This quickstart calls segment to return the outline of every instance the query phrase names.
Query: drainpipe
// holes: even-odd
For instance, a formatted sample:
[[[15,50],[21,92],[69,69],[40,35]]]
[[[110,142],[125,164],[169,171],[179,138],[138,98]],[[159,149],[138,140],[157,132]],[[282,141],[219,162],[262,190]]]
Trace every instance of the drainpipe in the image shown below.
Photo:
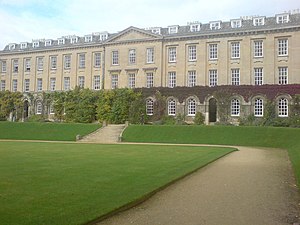
[[[101,89],[104,89],[105,85],[104,87],[105,77],[105,45],[103,48],[103,55],[102,59],[103,57],[102,62],[102,76]]]

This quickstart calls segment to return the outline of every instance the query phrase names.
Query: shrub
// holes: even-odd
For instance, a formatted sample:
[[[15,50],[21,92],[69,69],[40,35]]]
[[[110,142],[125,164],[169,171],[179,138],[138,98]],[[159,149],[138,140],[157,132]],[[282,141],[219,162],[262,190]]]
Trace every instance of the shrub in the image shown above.
[[[201,112],[197,112],[194,119],[194,124],[199,125],[203,125],[205,121],[205,117]]]

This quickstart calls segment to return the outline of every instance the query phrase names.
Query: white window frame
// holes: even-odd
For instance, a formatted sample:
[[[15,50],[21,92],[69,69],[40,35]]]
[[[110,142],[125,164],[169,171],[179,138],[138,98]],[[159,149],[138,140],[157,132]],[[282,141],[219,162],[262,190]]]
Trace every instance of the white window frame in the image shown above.
[[[43,66],[44,62],[43,64],[44,58],[42,57],[37,57],[37,70],[39,71],[43,71]]]
[[[56,39],[58,40],[58,45],[64,45],[65,43],[65,38],[60,38]]]
[[[257,117],[263,117],[264,107],[263,103],[263,99],[259,98],[256,98],[254,102],[254,116]]]
[[[0,91],[5,91],[6,87],[6,81],[5,80],[1,80],[1,84]]]
[[[129,63],[130,64],[136,64],[136,49],[129,49],[128,55]]]
[[[91,35],[85,35],[84,38],[85,43],[88,43],[93,41],[93,36]]]
[[[253,25],[256,26],[261,26],[265,25],[265,17],[255,17],[257,18],[253,18]]]
[[[131,88],[135,88],[136,84],[136,74],[134,73],[129,73],[128,76],[128,87]]]
[[[262,85],[264,84],[263,79],[263,68],[261,67],[257,68],[254,68],[254,85]]]
[[[39,41],[35,41],[33,42],[32,43],[32,47],[34,48],[38,48],[40,43]]]
[[[42,114],[43,108],[42,102],[39,100],[36,102],[36,114],[38,115]]]
[[[54,77],[50,78],[50,88],[49,86],[50,91],[55,91],[56,89],[56,78],[52,78]]]
[[[253,42],[254,48],[254,56],[255,58],[262,57],[263,57],[263,41],[261,40],[256,40]]]
[[[188,47],[188,57],[189,61],[197,61],[197,46],[195,45],[191,45],[189,46]]]
[[[14,50],[16,48],[16,44],[9,44],[9,50]]]
[[[80,88],[84,88],[85,86],[85,76],[81,76],[83,75],[79,76],[78,77],[78,85]]]
[[[24,71],[26,72],[30,72],[31,68],[31,59],[29,58],[25,58],[24,61],[24,68],[25,66]]]
[[[276,23],[279,24],[288,23],[289,21],[289,14],[279,14],[281,15],[276,15]]]
[[[42,78],[37,78],[37,92],[41,92],[43,89],[43,82]]]
[[[23,42],[21,43],[20,44],[20,48],[23,49],[27,48],[28,44],[27,42]]]
[[[12,92],[17,92],[18,86],[18,80],[17,79],[13,79],[12,82]]]
[[[240,101],[237,99],[232,99],[231,102],[231,116],[240,116]]]
[[[196,112],[196,100],[194,98],[190,98],[188,101],[188,116],[195,116]]]
[[[100,75],[95,75],[94,78],[94,82],[93,89],[96,90],[100,90],[101,88],[101,79]]]
[[[169,47],[168,50],[168,62],[170,63],[174,63],[176,62],[177,52],[177,48],[175,47]]]
[[[78,41],[78,37],[70,37],[70,43],[73,44],[77,43]]]
[[[176,100],[172,98],[168,100],[168,115],[173,116],[177,115],[176,114]]]
[[[242,20],[238,19],[234,20],[231,20],[231,28],[238,28],[242,27]]]
[[[151,116],[152,114],[153,116],[154,108],[154,103],[153,99],[149,98],[151,99],[147,99],[146,102],[146,114]]]
[[[159,27],[155,27],[157,28],[152,28],[151,31],[153,34],[159,34],[160,36],[161,32],[161,28]]]
[[[112,52],[112,65],[119,65],[119,51],[115,50],[113,51]]]
[[[240,57],[240,42],[232,42],[231,45],[231,58],[234,59],[239,59]]]
[[[6,73],[7,71],[7,62],[5,60],[1,60],[1,71],[2,73]]]
[[[154,48],[147,48],[146,52],[147,56],[147,63],[154,63]]]
[[[24,82],[24,92],[29,92],[30,90],[30,79],[25,79]]]
[[[111,77],[111,88],[113,89],[117,89],[118,87],[118,79],[119,75],[117,74],[112,74]]]
[[[176,72],[169,72],[168,75],[168,86],[169,88],[173,88],[176,87]]]
[[[278,39],[278,56],[288,56],[288,39]]]
[[[57,68],[57,56],[50,56],[50,69],[52,70],[56,70]]]
[[[146,87],[148,88],[152,88],[154,85],[154,73],[152,72],[147,72],[146,75]]]
[[[188,87],[192,87],[196,86],[196,70],[190,70],[192,71],[188,71]]]
[[[80,69],[84,69],[85,68],[86,60],[85,53],[80,53],[79,56],[79,67]]]
[[[217,86],[218,77],[218,73],[216,69],[211,69],[213,70],[209,70],[209,86],[212,87]]]
[[[215,44],[209,44],[209,60],[217,60],[218,58],[218,44],[214,43]]]
[[[68,55],[64,55],[64,69],[66,70],[70,70],[71,68],[71,56],[69,53]]]
[[[13,59],[13,73],[18,73],[19,71],[19,60],[17,59]]]
[[[235,69],[231,69],[231,83],[232,85],[236,85],[236,86],[240,85],[240,69],[238,68],[233,68]]]
[[[94,67],[96,68],[100,68],[101,66],[101,53],[100,52],[96,52],[95,54],[94,52]]]
[[[288,100],[285,98],[280,98],[278,101],[278,117],[288,117]]]
[[[210,30],[216,30],[221,29],[221,21],[217,21],[213,22],[210,22]]]
[[[195,24],[191,24],[190,27],[190,32],[196,32],[200,31],[201,25],[202,24],[199,23]]]
[[[64,91],[69,91],[70,89],[70,77],[64,77]]]
[[[45,44],[46,48],[47,46],[51,46],[52,44],[52,40],[45,40],[44,46]]]
[[[288,84],[288,67],[278,67],[278,73],[279,83],[280,85],[284,85]]]
[[[168,26],[168,33],[170,34],[174,34],[178,33],[178,26],[176,25],[174,26]]]

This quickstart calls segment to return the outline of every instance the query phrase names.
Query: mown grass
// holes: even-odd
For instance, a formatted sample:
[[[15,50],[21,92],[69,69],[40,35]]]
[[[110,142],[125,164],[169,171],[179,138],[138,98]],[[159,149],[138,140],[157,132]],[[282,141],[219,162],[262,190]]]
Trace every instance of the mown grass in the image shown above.
[[[90,133],[99,128],[100,128],[100,124],[94,124],[58,123],[34,123],[28,122],[22,123],[4,122],[0,122],[0,139],[26,140],[38,140],[61,141],[75,141],[77,133],[82,136]]]
[[[206,144],[228,145],[245,146],[254,146],[263,147],[280,148],[288,150],[289,156],[295,172],[298,184],[300,187],[300,129],[294,128],[263,127],[212,126],[144,126],[134,125],[127,128],[123,134],[123,140],[130,142],[149,142],[172,143]]]
[[[5,141],[0,143],[0,224],[11,225],[63,225],[84,224],[97,218],[121,206],[138,199],[158,188],[234,150],[229,148],[188,147],[183,146],[125,145],[110,145],[58,143],[18,142]]]

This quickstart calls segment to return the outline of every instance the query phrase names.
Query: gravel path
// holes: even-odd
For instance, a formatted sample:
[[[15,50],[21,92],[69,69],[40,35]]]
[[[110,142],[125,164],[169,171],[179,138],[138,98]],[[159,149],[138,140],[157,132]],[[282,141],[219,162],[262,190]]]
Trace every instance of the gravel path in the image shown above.
[[[286,151],[273,149],[271,150],[242,147],[238,147],[240,151],[232,153],[179,181],[158,193],[143,203],[133,208],[105,220],[96,225],[128,225],[132,224],[137,225],[286,225],[298,222],[299,210],[299,194],[295,185],[295,181],[289,159]]]

